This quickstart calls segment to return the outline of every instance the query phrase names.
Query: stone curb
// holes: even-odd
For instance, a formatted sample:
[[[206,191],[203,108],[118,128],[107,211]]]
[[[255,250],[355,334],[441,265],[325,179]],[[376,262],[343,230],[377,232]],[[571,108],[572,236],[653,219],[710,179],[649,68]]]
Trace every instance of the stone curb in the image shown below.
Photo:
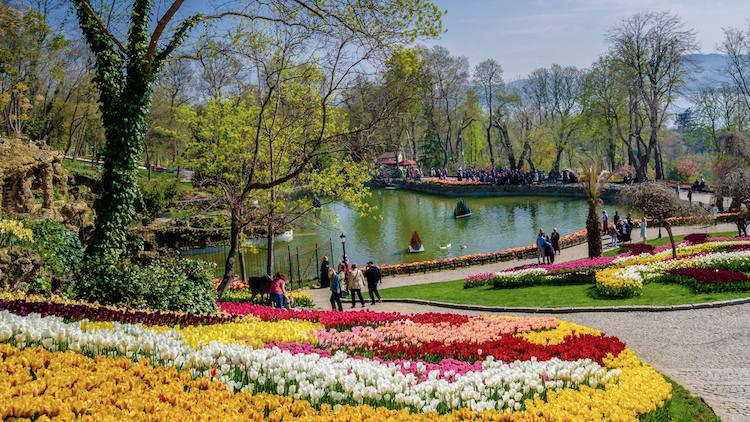
[[[500,312],[533,313],[571,313],[594,312],[663,312],[722,307],[738,305],[750,303],[750,298],[742,298],[730,300],[706,303],[688,304],[665,306],[615,306],[593,307],[537,308],[518,307],[484,306],[446,303],[433,301],[414,299],[393,299],[383,298],[382,302],[403,303],[407,303],[453,309],[473,311]]]

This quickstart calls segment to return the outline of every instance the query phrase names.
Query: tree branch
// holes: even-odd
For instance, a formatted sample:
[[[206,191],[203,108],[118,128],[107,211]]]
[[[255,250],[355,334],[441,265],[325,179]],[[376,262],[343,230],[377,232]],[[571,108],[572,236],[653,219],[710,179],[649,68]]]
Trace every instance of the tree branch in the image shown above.
[[[124,54],[126,50],[122,44],[109,31],[96,13],[91,7],[87,0],[74,0],[75,3],[79,4],[96,23],[100,30],[119,48],[120,52]]]

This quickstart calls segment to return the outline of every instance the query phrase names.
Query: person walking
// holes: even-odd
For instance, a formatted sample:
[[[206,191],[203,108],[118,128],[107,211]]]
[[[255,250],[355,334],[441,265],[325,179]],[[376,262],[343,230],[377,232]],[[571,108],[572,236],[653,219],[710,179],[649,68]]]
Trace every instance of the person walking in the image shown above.
[[[343,308],[341,300],[341,289],[339,276],[331,267],[329,270],[328,277],[330,281],[331,296],[330,301],[334,312],[338,307],[338,311],[343,311]]]
[[[616,226],[612,225],[609,229],[609,233],[611,237],[611,244],[612,248],[617,246],[618,234],[618,230]]]
[[[274,308],[278,307],[280,309],[282,308],[284,303],[285,289],[285,276],[283,272],[277,272],[274,277],[270,285],[269,290],[269,297],[271,301],[271,307]]]
[[[602,212],[602,225],[603,235],[606,236],[609,232],[609,226],[608,215],[605,209]]]
[[[556,228],[554,228],[550,240],[551,238],[551,242],[553,249],[553,251],[558,254],[561,252],[559,243],[560,237],[560,235]]]
[[[710,210],[710,214],[711,222],[712,225],[716,225],[717,221],[718,213],[719,210],[716,204],[713,204],[713,205]]]
[[[330,263],[327,256],[324,256],[320,268],[320,284],[321,288],[325,288],[329,287],[330,283],[329,271],[333,269],[330,268]]]
[[[640,227],[640,232],[643,243],[646,243],[647,239],[647,221],[645,217],[641,220]]]
[[[364,275],[367,281],[369,295],[371,299],[371,304],[374,305],[375,303],[375,296],[377,296],[377,301],[382,302],[380,295],[378,291],[378,284],[382,284],[382,275],[378,267],[374,266],[373,262],[369,261],[365,270]]]
[[[542,264],[542,261],[543,263],[545,257],[545,253],[544,248],[546,241],[543,230],[540,229],[539,234],[537,238],[536,243],[538,251],[538,264]]]
[[[365,302],[361,290],[364,285],[365,281],[362,271],[357,268],[358,267],[357,263],[353,263],[347,280],[347,286],[352,298],[352,308],[356,308],[356,295],[358,295],[361,301],[362,307],[365,307]]]
[[[736,223],[738,230],[738,237],[743,236],[743,232],[745,237],[747,237],[747,229],[746,231],[747,223],[745,218],[743,215],[739,215],[736,219]]]
[[[546,259],[546,263],[553,264],[554,262],[554,255],[555,255],[553,247],[550,241],[549,237],[548,235],[545,239],[545,243],[544,247]]]
[[[692,198],[693,188],[691,187],[688,191],[687,197],[690,204],[692,204]]]

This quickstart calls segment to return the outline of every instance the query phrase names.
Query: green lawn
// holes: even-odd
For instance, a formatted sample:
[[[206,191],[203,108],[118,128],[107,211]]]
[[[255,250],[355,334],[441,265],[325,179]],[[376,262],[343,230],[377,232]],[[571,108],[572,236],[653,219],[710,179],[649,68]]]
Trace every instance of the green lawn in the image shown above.
[[[711,302],[750,297],[750,293],[729,292],[706,294],[693,294],[687,287],[679,285],[651,283],[644,285],[642,297],[614,300],[600,298],[592,284],[584,285],[544,285],[511,289],[498,289],[488,286],[464,289],[462,280],[455,281],[379,289],[383,298],[409,298],[448,303],[490,306],[545,308],[570,307],[635,306],[663,306]],[[650,240],[649,244],[657,245],[668,243],[668,238]],[[714,235],[732,237],[735,232],[714,233]],[[617,250],[607,252],[611,257]],[[685,236],[676,236],[675,240],[680,240]],[[384,278],[384,285],[388,285],[388,278]],[[625,252],[624,248],[619,253]],[[482,272],[477,268],[477,273]]]
[[[491,286],[463,289],[463,281],[455,281],[382,289],[378,290],[383,298],[409,298],[459,304],[469,304],[485,306],[524,307],[541,308],[570,307],[631,306],[661,306],[710,302],[749,297],[750,293],[736,293],[692,294],[690,290],[685,286],[652,283],[644,285],[642,297],[614,300],[599,298],[593,285],[579,285],[559,286],[549,285],[510,289],[495,289]],[[387,277],[383,283],[387,285]]]

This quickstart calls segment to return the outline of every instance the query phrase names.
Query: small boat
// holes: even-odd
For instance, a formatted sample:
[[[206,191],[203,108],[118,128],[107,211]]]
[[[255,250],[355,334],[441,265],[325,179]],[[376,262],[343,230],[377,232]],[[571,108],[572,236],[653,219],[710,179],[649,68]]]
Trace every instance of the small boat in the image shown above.
[[[457,218],[462,218],[467,217],[472,215],[472,213],[469,208],[464,199],[460,197],[457,201],[457,203],[456,207],[454,211],[454,217]]]
[[[275,236],[274,237],[274,241],[281,242],[289,242],[293,241],[293,229],[291,229]],[[268,238],[266,236],[261,238],[256,238],[248,239],[246,243],[249,244],[255,244],[267,242]]]
[[[411,239],[409,248],[410,252],[415,253],[425,251],[424,247],[420,238],[417,232],[418,231],[414,231]]]

